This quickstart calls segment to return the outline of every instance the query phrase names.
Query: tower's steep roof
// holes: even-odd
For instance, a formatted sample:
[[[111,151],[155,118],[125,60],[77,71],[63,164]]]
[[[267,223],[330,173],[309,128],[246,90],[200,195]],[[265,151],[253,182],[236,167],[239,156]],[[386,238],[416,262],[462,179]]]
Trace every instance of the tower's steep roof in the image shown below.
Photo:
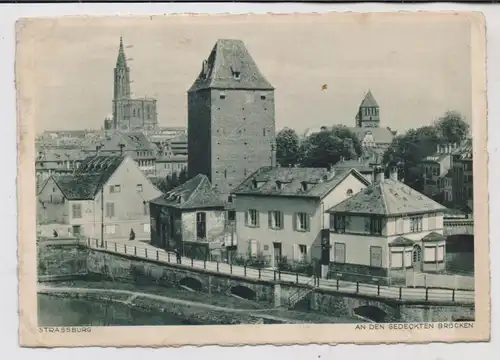
[[[379,106],[374,97],[371,91],[372,90],[369,90],[362,102],[360,106],[361,107],[379,107]]]
[[[202,69],[189,91],[212,88],[231,89],[239,89],[274,90],[274,88],[260,72],[256,64],[241,40],[225,39],[219,39],[214,46],[207,60],[203,60]]]

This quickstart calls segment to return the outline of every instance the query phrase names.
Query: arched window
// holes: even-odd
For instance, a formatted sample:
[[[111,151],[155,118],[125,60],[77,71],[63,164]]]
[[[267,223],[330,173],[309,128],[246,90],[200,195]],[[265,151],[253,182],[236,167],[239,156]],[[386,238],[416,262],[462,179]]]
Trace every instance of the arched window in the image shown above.
[[[353,190],[352,189],[348,189],[346,193],[347,196],[351,196],[353,194]]]

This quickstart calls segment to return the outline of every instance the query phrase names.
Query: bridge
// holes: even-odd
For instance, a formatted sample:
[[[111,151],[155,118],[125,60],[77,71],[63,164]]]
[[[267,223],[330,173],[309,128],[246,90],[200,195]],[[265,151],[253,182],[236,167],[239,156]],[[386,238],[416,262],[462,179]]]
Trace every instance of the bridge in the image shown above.
[[[454,289],[432,288],[415,288],[379,285],[337,279],[333,280],[312,278],[302,274],[285,272],[271,269],[261,269],[216,262],[199,260],[182,257],[179,262],[174,254],[147,244],[138,245],[121,242],[106,241],[102,244],[94,239],[78,243],[79,252],[72,251],[73,255],[80,258],[72,267],[78,274],[91,273],[110,277],[116,281],[148,281],[165,286],[178,286],[200,292],[225,294],[254,300],[270,302],[273,306],[291,309],[301,307],[320,312],[331,313],[332,309],[344,311],[346,315],[370,313],[378,319],[416,321],[434,321],[434,316],[440,316],[452,321],[456,318],[474,318],[474,291]],[[45,272],[39,278],[39,282],[48,281],[51,274]],[[81,257],[85,258],[86,272],[80,270],[83,263]],[[62,257],[69,260],[72,254],[67,254]],[[63,275],[69,275],[66,270]]]
[[[473,219],[469,218],[444,218],[444,236],[462,235],[466,235],[473,236],[474,234],[474,223]]]

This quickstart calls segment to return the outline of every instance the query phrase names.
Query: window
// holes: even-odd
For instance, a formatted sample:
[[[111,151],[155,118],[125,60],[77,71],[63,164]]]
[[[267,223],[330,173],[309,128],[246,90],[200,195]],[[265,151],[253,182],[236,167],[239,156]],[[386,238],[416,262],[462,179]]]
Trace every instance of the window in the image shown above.
[[[228,210],[228,219],[229,221],[233,221],[236,220],[236,212],[234,210],[230,210],[229,212]]]
[[[72,215],[74,219],[81,218],[82,218],[82,215],[81,204],[73,204],[72,207]]]
[[[116,232],[116,225],[105,225],[105,230],[106,234],[115,234]]]
[[[111,185],[110,188],[110,193],[119,193],[121,190],[121,186],[119,185]]]
[[[424,247],[424,261],[427,262],[435,262],[436,260],[436,248],[435,246],[429,247],[425,246],[427,247]]]
[[[143,224],[143,231],[146,233],[150,233],[151,231],[151,225],[149,224],[145,224],[147,223]]]
[[[421,216],[417,216],[415,217],[411,217],[410,220],[410,232],[418,232],[422,231],[423,228],[422,223],[422,218]]]
[[[370,249],[370,266],[373,267],[382,267],[382,248],[377,246],[371,246]]]
[[[335,215],[334,218],[334,225],[333,229],[334,231],[342,233],[345,232],[346,228],[346,217],[342,215]]]
[[[250,256],[257,256],[258,254],[258,245],[257,240],[251,239],[253,240],[249,240],[249,247],[248,251]]]
[[[143,203],[143,214],[145,215],[149,215],[149,203],[145,201]]]
[[[114,203],[106,203],[106,217],[110,218],[115,216],[115,212]]]
[[[306,213],[301,212],[296,214],[296,230],[301,231],[309,231],[309,215]]]
[[[260,100],[266,100],[266,95],[261,94],[260,98],[262,99]]]
[[[283,213],[279,211],[270,211],[269,214],[269,228],[274,229],[282,229],[283,227]]]
[[[142,184],[137,184],[136,187],[137,192],[143,192],[143,188]]]
[[[379,217],[371,217],[370,220],[370,233],[373,234],[381,234],[382,232],[382,219]]]
[[[266,130],[267,129],[263,128],[263,136],[266,136]]]
[[[226,94],[223,92],[221,92],[220,95],[220,99],[225,99],[226,98]]]
[[[348,189],[346,193],[347,196],[352,196],[353,192],[353,190],[352,189]]]
[[[305,245],[299,245],[299,261],[303,262],[307,261],[307,246]]]
[[[252,227],[258,227],[259,225],[259,218],[257,210],[251,209],[246,212],[246,225]]]
[[[444,260],[445,247],[443,246],[438,246],[437,250],[437,254],[436,261],[441,262],[445,261]]]
[[[396,233],[399,234],[403,234],[404,232],[404,218],[401,217],[396,219]]]
[[[346,261],[346,245],[343,243],[336,243],[338,242],[334,243],[334,262],[337,263],[345,263]]]
[[[240,72],[235,71],[233,74],[233,76],[235,80],[239,80],[240,78]]]
[[[206,239],[206,213],[204,212],[199,212],[197,213],[196,214],[196,225],[197,239]]]

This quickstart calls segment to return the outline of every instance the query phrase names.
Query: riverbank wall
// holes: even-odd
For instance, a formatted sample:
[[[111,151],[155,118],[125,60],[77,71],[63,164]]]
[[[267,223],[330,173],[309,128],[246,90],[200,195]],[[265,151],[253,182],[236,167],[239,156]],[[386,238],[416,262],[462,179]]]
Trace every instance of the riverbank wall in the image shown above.
[[[347,317],[362,316],[378,322],[447,321],[454,321],[458,319],[466,319],[470,320],[474,318],[474,305],[468,306],[452,304],[437,305],[417,304],[411,304],[388,299],[376,299],[363,295],[317,288],[313,288],[309,285],[290,283],[278,280],[259,280],[235,275],[209,271],[197,268],[192,268],[187,265],[167,264],[151,260],[141,259],[124,254],[111,253],[87,249],[85,262],[88,273],[106,277],[112,281],[146,285],[151,284],[169,288],[188,288],[196,292],[226,296],[234,296],[267,304],[271,307],[287,307],[290,297],[299,290],[304,290],[305,295],[294,307],[295,309],[332,316]],[[79,251],[79,257],[83,252]]]

